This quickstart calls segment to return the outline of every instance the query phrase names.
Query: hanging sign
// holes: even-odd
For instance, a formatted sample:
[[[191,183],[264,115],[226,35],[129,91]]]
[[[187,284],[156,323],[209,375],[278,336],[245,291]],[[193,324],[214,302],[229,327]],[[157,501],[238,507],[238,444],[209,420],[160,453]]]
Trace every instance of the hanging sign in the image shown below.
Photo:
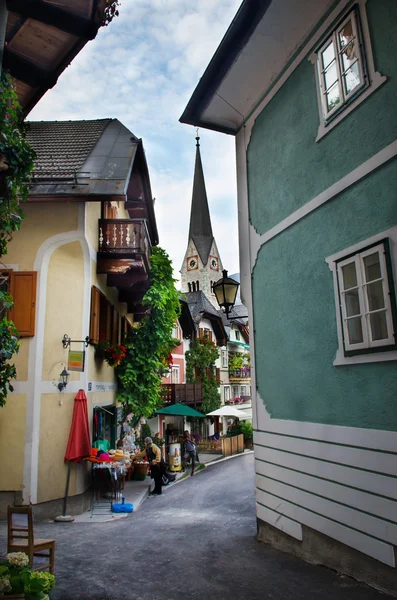
[[[85,350],[69,350],[68,365],[68,370],[73,371],[84,372],[85,354]]]

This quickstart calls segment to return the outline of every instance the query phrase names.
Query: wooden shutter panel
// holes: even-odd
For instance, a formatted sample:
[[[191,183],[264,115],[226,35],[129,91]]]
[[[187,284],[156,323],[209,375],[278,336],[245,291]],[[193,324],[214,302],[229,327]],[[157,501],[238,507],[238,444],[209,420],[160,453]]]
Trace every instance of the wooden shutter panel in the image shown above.
[[[119,314],[115,308],[113,306],[112,325],[112,332],[111,341],[113,345],[115,345],[119,344],[119,321],[120,317]]]
[[[202,339],[204,335],[204,330],[203,328],[199,328],[199,338]]]
[[[9,317],[14,323],[19,332],[20,337],[31,337],[35,335],[36,292],[37,282],[37,272],[13,272],[11,278],[11,283],[10,290],[13,297],[14,305],[10,312]]]
[[[100,291],[94,286],[92,286],[91,303],[90,328],[90,332],[89,336],[91,340],[95,343],[99,343],[99,327],[100,305]]]

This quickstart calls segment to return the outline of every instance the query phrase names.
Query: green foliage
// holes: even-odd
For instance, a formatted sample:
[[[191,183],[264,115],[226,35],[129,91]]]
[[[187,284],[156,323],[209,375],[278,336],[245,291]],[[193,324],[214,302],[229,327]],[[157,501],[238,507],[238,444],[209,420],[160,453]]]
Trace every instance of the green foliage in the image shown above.
[[[0,594],[4,592],[7,594],[24,594],[27,600],[46,600],[48,597],[47,593],[55,586],[55,577],[49,573],[43,572],[35,572],[29,566],[23,565],[18,565],[11,563],[13,554],[9,554],[6,559],[0,563]],[[21,552],[16,554],[23,556]]]
[[[144,441],[146,437],[152,437],[152,433],[150,427],[147,423],[146,423],[142,425],[141,430],[141,441]]]
[[[23,122],[22,110],[10,76],[2,71],[0,82],[0,258],[7,253],[7,245],[11,238],[14,231],[19,230],[23,215],[19,204],[21,199],[26,200],[28,193],[28,184],[33,168],[34,153],[25,140],[25,126]],[[8,391],[12,391],[11,380],[16,378],[16,370],[15,365],[9,363],[13,355],[19,350],[18,333],[13,323],[7,320],[6,313],[13,305],[11,296],[7,293],[0,291],[0,407],[5,404]]]
[[[141,417],[150,418],[156,410],[162,406],[161,380],[162,376],[168,369],[172,361],[171,350],[181,342],[172,336],[172,331],[176,320],[180,313],[179,293],[175,288],[171,262],[166,252],[158,247],[154,247],[151,257],[151,266],[149,275],[150,287],[143,299],[143,304],[148,307],[150,312],[138,326],[131,331],[125,344],[127,352],[125,357],[116,368],[116,372],[118,379],[118,399],[124,406],[124,414],[133,413],[135,417]]]
[[[11,237],[13,232],[19,229],[23,215],[19,204],[21,200],[26,200],[29,188],[28,184],[33,170],[35,153],[26,141],[25,136],[26,132],[21,107],[18,101],[16,92],[12,84],[11,77],[2,71],[0,82],[0,186],[0,257],[7,253],[7,244]]]
[[[244,436],[244,440],[250,441],[253,440],[253,427],[251,422],[243,421],[235,424],[228,429],[227,437],[232,437],[236,435],[243,434]]]
[[[250,354],[248,353],[234,352],[229,353],[228,363],[229,371],[235,371],[250,366]]]
[[[15,353],[19,351],[18,332],[12,323],[5,318],[0,321],[0,407],[3,406],[6,402],[8,391],[13,391],[13,387],[11,384],[11,380],[16,378],[16,370],[15,365],[9,363],[9,361]]]
[[[186,377],[187,383],[202,383],[203,387],[203,402],[200,410],[205,414],[217,409],[221,406],[221,402],[216,375],[215,362],[219,356],[219,351],[216,345],[206,337],[192,341],[189,351],[185,354],[186,362]]]

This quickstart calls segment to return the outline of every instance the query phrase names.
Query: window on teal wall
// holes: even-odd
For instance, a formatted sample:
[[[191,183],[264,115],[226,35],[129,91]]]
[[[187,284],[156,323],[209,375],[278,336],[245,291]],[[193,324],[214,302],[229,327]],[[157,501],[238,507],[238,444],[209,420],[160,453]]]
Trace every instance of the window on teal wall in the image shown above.
[[[358,9],[354,9],[332,33],[321,47],[317,53],[317,71],[321,95],[322,111],[326,123],[337,114],[368,85],[365,68],[365,59],[360,27]]]
[[[395,334],[394,302],[393,285],[388,245],[385,241],[337,262],[337,269],[340,305],[343,333],[345,354],[349,355],[371,351],[388,350],[396,345]]]

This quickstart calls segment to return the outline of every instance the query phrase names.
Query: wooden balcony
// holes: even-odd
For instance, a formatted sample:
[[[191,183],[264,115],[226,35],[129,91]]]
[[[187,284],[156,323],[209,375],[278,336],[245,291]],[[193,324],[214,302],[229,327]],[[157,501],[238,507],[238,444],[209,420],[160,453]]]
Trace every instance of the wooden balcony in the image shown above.
[[[251,378],[251,372],[250,367],[242,367],[244,368],[233,370],[234,371],[229,371],[229,381],[244,381]]]
[[[203,393],[202,384],[162,384],[162,389],[164,401],[164,406],[177,403],[181,403],[198,408],[201,404],[203,399],[202,394]]]
[[[136,312],[134,308],[142,299],[149,286],[148,275],[150,264],[151,244],[146,222],[146,219],[100,219],[98,227],[98,249],[97,274],[107,274],[107,285],[119,289],[119,300],[128,303],[129,312]]]

